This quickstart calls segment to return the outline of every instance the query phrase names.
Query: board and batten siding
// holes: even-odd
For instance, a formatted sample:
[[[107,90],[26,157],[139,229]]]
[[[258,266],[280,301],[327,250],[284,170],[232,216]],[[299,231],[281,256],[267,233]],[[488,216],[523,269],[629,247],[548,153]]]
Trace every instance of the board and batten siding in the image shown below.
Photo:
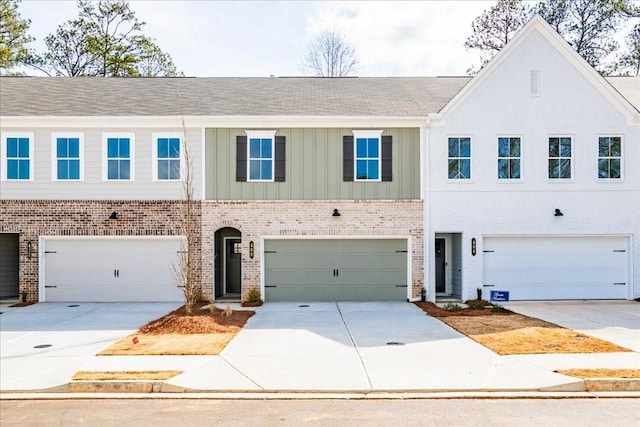
[[[2,128],[2,132],[32,132],[34,136],[34,176],[32,181],[18,181],[8,180],[0,182],[0,199],[59,200],[174,200],[182,199],[183,181],[154,181],[152,175],[153,152],[152,147],[152,134],[182,134],[182,129],[170,128],[57,128],[17,129]],[[80,181],[60,181],[52,180],[52,133],[61,136],[67,132],[71,134],[82,134],[84,138],[84,179]],[[103,135],[116,134],[134,134],[135,158],[134,181],[103,181]],[[201,186],[201,170],[202,130],[198,128],[188,128],[186,134],[193,171],[194,196],[198,199],[202,193]]]
[[[246,135],[245,129],[233,128],[207,128],[205,132],[205,146],[206,190],[205,199],[210,200],[381,200],[420,199],[420,137],[418,128],[395,128],[383,130],[383,135],[392,135],[392,150],[393,180],[388,182],[343,182],[343,135],[353,135],[353,128],[295,128],[277,129],[275,134],[286,137],[286,165],[284,182],[236,182],[236,136]]]

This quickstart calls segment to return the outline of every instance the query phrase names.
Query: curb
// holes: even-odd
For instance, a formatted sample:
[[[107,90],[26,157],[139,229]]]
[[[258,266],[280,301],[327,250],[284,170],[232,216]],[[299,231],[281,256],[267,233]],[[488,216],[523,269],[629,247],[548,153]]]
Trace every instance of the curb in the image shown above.
[[[10,393],[15,395],[26,394],[62,394],[67,393],[74,394],[170,394],[174,395],[187,394],[222,394],[256,396],[264,394],[281,396],[288,395],[298,396],[302,395],[325,396],[331,395],[348,396],[358,396],[434,394],[438,395],[454,393],[459,394],[542,393],[546,395],[554,395],[599,392],[640,392],[640,378],[623,379],[613,378],[593,378],[576,381],[572,383],[534,389],[527,388],[495,389],[462,389],[458,388],[440,389],[408,389],[386,390],[213,390],[193,389],[160,381],[129,380],[93,381],[72,381],[67,384],[52,388],[40,390],[26,390],[2,391],[0,396]]]

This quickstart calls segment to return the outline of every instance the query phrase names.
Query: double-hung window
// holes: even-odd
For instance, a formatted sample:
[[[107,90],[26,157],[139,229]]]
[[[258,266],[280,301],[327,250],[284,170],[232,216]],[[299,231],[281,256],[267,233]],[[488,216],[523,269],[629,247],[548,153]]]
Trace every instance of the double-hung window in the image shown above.
[[[104,152],[103,175],[103,179],[109,181],[134,181],[134,139],[133,134],[109,134],[104,136]]]
[[[549,154],[548,163],[548,175],[549,179],[572,179],[572,138],[567,136],[562,136],[560,137],[549,137],[548,141],[549,143],[548,150]]]
[[[83,179],[82,163],[83,145],[83,139],[81,134],[52,134],[52,179],[55,181],[77,181]]]
[[[457,180],[471,179],[471,137],[448,137],[448,179]]]
[[[247,171],[248,181],[257,181],[274,182],[274,151],[275,131],[246,131],[248,140],[247,149]]]
[[[521,137],[498,137],[498,179],[503,180],[521,179]]]
[[[162,181],[167,180],[181,180],[181,137],[177,134],[153,134],[153,150],[154,160],[153,174],[154,180]]]
[[[1,151],[2,165],[1,169],[3,170],[2,177],[3,180],[33,180],[33,143],[34,135],[31,133],[25,133],[23,134],[3,134],[2,137]]]
[[[598,178],[603,179],[621,179],[622,141],[621,136],[607,136],[605,137],[599,137],[598,171]]]
[[[381,168],[382,164],[381,157],[381,141],[382,131],[353,131],[354,139],[355,181],[381,181]]]

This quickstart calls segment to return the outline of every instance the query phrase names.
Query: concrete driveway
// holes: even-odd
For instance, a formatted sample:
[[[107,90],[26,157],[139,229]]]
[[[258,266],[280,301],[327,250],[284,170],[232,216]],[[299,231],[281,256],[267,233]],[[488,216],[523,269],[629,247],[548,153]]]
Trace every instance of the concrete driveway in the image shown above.
[[[119,339],[137,330],[140,326],[169,312],[182,304],[175,303],[40,303],[26,307],[12,308],[5,304],[0,306],[0,390],[22,390],[45,389],[68,383],[72,376],[93,358],[95,354]]]
[[[473,390],[577,390],[581,383],[575,379],[554,373],[554,369],[569,367],[609,367],[640,368],[640,353],[499,356],[407,303],[268,303],[261,307],[219,356],[94,356],[97,352],[151,320],[160,317],[181,304],[154,303],[68,304],[44,303],[13,309],[2,306],[0,318],[0,390],[7,391],[47,389],[66,385],[78,370],[180,370],[184,372],[165,383],[176,390],[229,391],[266,391]],[[611,311],[604,309],[600,313],[608,315]],[[34,348],[44,344],[52,345],[44,348]],[[549,316],[539,316],[553,322]]]

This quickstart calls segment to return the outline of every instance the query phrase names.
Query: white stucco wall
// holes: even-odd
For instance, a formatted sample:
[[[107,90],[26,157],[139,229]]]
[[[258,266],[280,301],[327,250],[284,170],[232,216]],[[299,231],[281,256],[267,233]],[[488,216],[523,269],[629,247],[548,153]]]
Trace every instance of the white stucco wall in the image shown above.
[[[632,249],[630,270],[631,298],[640,295],[640,128],[628,126],[628,118],[588,81],[567,58],[536,30],[530,33],[464,98],[445,115],[443,126],[429,128],[429,188],[428,229],[425,238],[433,240],[436,233],[462,232],[463,276],[463,299],[475,298],[475,288],[482,286],[482,235],[599,235],[614,234],[630,236]],[[573,178],[566,182],[548,180],[548,136],[571,136],[573,140]],[[623,136],[623,179],[606,182],[598,179],[598,136]],[[469,135],[472,140],[472,180],[448,180],[447,159],[447,137]],[[521,163],[522,179],[511,181],[497,179],[497,140],[499,136],[520,136],[522,143]],[[530,73],[533,69],[540,72],[540,95],[532,96],[530,92]],[[429,273],[430,295],[435,295],[435,275],[432,267]],[[471,256],[470,245],[472,236],[478,241],[477,256]],[[553,217],[555,208],[562,209],[564,217]],[[434,255],[432,250],[427,266],[434,266]]]

